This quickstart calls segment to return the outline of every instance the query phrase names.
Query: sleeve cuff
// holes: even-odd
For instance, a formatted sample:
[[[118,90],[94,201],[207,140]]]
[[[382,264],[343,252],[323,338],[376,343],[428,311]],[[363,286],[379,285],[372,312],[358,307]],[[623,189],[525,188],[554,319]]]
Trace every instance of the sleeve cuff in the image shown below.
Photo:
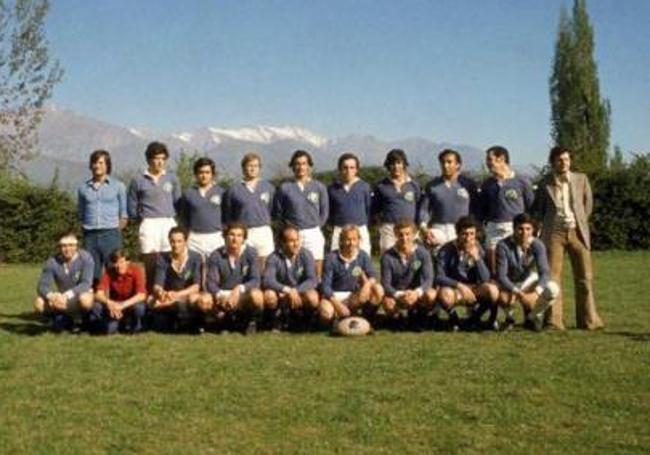
[[[538,295],[542,295],[544,288],[541,286],[539,285],[535,287],[535,291]]]

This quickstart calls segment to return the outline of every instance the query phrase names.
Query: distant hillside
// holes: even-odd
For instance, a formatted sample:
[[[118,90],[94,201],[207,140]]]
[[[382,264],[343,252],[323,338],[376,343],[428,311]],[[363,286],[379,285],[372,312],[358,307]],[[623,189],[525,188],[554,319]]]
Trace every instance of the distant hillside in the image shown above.
[[[214,159],[222,171],[238,176],[240,158],[245,152],[254,151],[262,156],[265,174],[269,176],[288,172],[287,164],[291,153],[297,149],[304,149],[313,154],[316,170],[334,169],[339,154],[351,151],[359,155],[364,165],[381,165],[387,151],[393,148],[402,148],[407,152],[412,168],[420,167],[429,172],[436,172],[436,154],[444,148],[450,147],[459,150],[463,155],[465,168],[475,170],[481,168],[483,152],[475,146],[435,142],[422,138],[407,138],[399,140],[385,141],[372,136],[356,135],[328,139],[304,128],[295,126],[251,126],[234,129],[211,127],[201,128],[193,131],[175,132],[157,135],[151,132],[133,128],[126,128],[81,115],[69,110],[51,107],[47,110],[40,132],[41,156],[26,164],[25,171],[31,179],[40,183],[49,183],[58,167],[60,183],[64,186],[74,187],[88,175],[87,164],[88,155],[95,149],[102,148],[109,150],[113,158],[114,172],[118,174],[133,173],[144,165],[144,149],[151,140],[160,140],[168,145],[173,161],[183,150],[190,153],[196,151]]]

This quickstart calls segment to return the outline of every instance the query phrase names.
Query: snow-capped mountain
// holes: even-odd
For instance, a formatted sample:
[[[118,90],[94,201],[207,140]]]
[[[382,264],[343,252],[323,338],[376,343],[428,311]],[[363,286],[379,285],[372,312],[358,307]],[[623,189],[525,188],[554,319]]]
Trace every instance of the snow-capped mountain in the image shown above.
[[[58,166],[60,182],[71,188],[87,176],[87,158],[93,150],[102,148],[111,151],[114,171],[117,175],[131,173],[144,166],[144,151],[149,141],[158,140],[167,144],[173,161],[183,152],[208,156],[214,159],[222,172],[238,176],[240,157],[247,152],[254,151],[262,156],[265,176],[287,174],[289,157],[295,149],[304,149],[313,154],[316,170],[334,169],[339,154],[351,151],[357,153],[364,165],[381,165],[388,150],[398,147],[406,151],[413,168],[420,167],[432,173],[437,167],[436,155],[444,147],[454,147],[463,154],[465,168],[477,168],[481,165],[482,153],[478,148],[466,145],[455,145],[419,138],[385,141],[369,135],[352,135],[330,139],[308,129],[297,126],[274,126],[262,125],[237,128],[209,127],[163,134],[157,133],[148,128],[118,126],[57,107],[47,109],[40,131],[41,156],[25,165],[28,176],[43,183],[49,181]]]

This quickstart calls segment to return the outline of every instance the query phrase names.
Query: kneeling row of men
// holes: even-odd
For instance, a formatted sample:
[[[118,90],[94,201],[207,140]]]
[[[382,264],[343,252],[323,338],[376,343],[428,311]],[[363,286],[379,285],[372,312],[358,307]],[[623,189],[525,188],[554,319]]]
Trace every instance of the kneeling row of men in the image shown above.
[[[35,307],[37,312],[51,314],[56,330],[73,329],[75,314],[80,314],[89,330],[101,333],[140,332],[147,314],[153,329],[161,331],[191,330],[202,331],[205,323],[211,320],[223,327],[235,327],[253,334],[263,322],[270,328],[281,328],[291,321],[300,324],[317,322],[329,327],[339,319],[359,313],[372,323],[380,307],[389,320],[401,320],[420,327],[443,311],[448,313],[449,328],[456,330],[462,325],[455,308],[466,305],[470,316],[464,322],[469,329],[479,326],[484,312],[490,311],[488,326],[497,328],[497,307],[505,309],[507,327],[514,325],[513,310],[516,303],[521,303],[525,316],[525,325],[537,330],[542,328],[543,315],[559,293],[558,285],[550,280],[544,244],[535,237],[535,221],[526,213],[514,219],[514,234],[497,244],[497,281],[491,279],[484,252],[478,240],[479,226],[472,217],[463,217],[456,223],[457,239],[442,246],[433,259],[430,251],[416,242],[416,227],[411,220],[399,221],[393,229],[398,242],[381,256],[379,277],[368,254],[360,248],[360,234],[356,225],[345,226],[340,232],[339,247],[325,258],[322,278],[319,284],[313,255],[301,246],[299,232],[294,226],[284,226],[280,233],[280,248],[268,257],[262,275],[254,248],[246,245],[247,228],[241,223],[229,223],[224,232],[225,244],[205,258],[187,248],[187,233],[181,226],[169,230],[170,252],[159,256],[151,296],[146,295],[144,275],[140,267],[130,262],[125,250],[115,250],[111,256],[111,263],[93,294],[93,259],[87,252],[78,249],[76,236],[68,233],[59,239],[59,254],[48,260],[39,281]],[[58,291],[49,290],[54,282]]]

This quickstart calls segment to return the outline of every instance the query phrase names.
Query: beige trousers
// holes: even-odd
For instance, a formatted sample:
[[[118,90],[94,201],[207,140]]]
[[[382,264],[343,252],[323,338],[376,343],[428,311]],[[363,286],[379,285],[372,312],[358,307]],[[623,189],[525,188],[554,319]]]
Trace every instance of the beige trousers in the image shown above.
[[[561,230],[552,232],[547,244],[549,261],[551,272],[551,279],[557,283],[562,283],[562,269],[565,251],[568,252],[572,268],[575,292],[575,305],[577,328],[592,330],[605,326],[597,313],[593,289],[593,273],[591,257],[591,253],[580,239],[575,229]],[[564,329],[562,296],[562,292],[552,307],[547,321],[550,326],[559,329]]]

